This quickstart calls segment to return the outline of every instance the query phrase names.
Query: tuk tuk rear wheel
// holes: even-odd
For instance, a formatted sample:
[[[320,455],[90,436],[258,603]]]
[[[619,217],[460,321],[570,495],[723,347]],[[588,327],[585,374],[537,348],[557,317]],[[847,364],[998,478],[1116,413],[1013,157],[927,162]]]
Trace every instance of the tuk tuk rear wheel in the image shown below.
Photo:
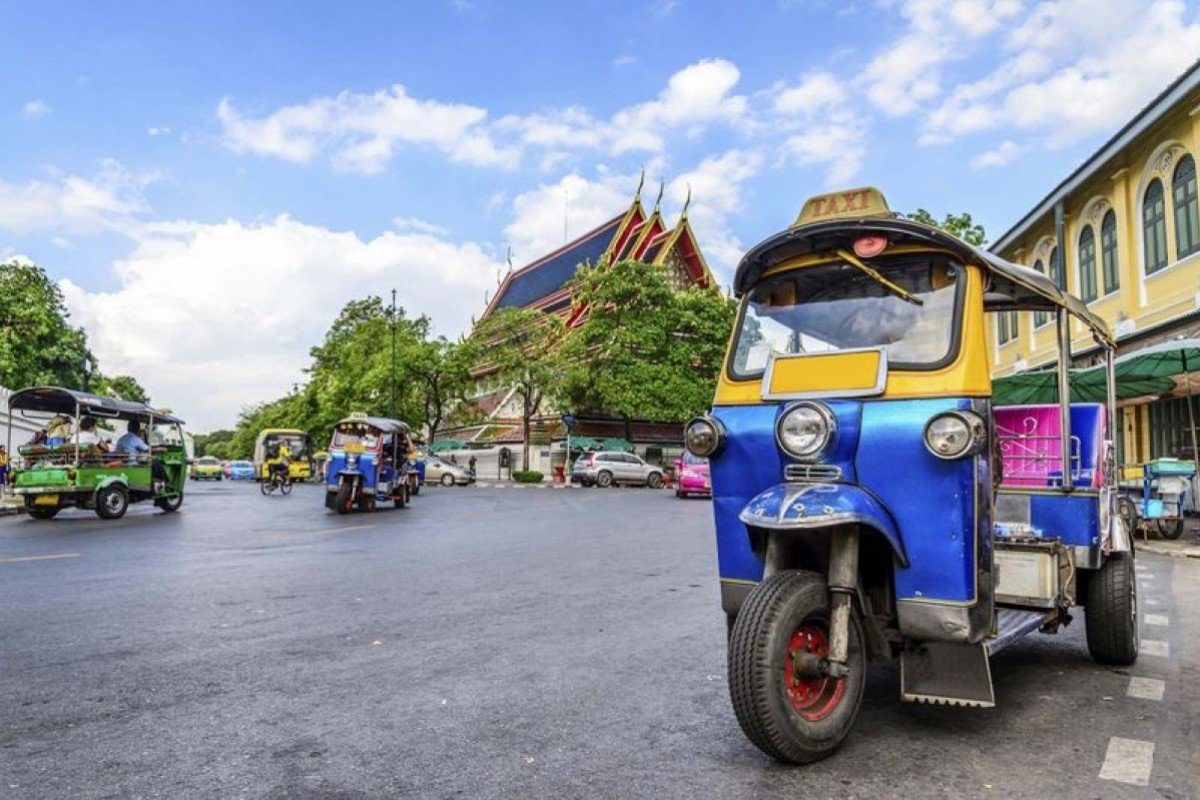
[[[1105,561],[1099,571],[1091,575],[1086,585],[1085,614],[1087,645],[1092,658],[1099,663],[1128,666],[1137,661],[1140,641],[1138,625],[1137,590],[1132,553],[1113,553]]]
[[[823,759],[836,751],[850,731],[860,707],[865,683],[865,647],[857,610],[851,612],[849,658],[845,677],[800,677],[795,667],[801,657],[818,662],[827,656],[830,614],[828,588],[822,575],[808,571],[784,571],[771,576],[752,590],[733,624],[729,642],[729,681],[732,706],[745,735],[764,753],[785,763],[804,764]]]
[[[1163,539],[1170,540],[1176,540],[1181,537],[1184,529],[1184,520],[1180,518],[1178,519],[1160,519],[1156,521],[1156,526],[1159,534]]]
[[[58,507],[34,506],[29,506],[26,510],[30,517],[39,520],[46,520],[53,519],[61,509]]]
[[[174,496],[162,498],[155,501],[155,505],[163,511],[169,513],[175,512],[180,508],[183,501],[183,493],[178,491]]]
[[[128,493],[124,486],[117,484],[111,484],[97,491],[96,496],[96,512],[99,517],[107,520],[118,519],[124,516],[129,504]]]

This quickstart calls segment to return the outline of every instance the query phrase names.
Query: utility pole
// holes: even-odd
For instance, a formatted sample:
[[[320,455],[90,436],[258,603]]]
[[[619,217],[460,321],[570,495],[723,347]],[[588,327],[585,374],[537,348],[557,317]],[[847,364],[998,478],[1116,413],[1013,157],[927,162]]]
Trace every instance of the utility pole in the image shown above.
[[[390,392],[390,417],[396,420],[396,382],[397,360],[396,341],[397,307],[396,302],[397,294],[396,290],[392,288],[391,293],[392,300],[390,312],[391,334],[391,359]]]

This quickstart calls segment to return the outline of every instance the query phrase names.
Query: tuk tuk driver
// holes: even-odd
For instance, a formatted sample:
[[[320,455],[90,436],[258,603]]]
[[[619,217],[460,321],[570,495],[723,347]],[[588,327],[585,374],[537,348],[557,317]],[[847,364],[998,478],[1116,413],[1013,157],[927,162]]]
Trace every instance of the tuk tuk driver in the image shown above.
[[[148,453],[152,450],[141,436],[141,423],[137,420],[131,420],[127,427],[127,433],[120,437],[115,445],[114,452],[125,455],[127,463],[132,464],[137,463],[139,454]],[[158,460],[151,460],[151,474],[154,481],[164,483],[169,480],[165,467]]]

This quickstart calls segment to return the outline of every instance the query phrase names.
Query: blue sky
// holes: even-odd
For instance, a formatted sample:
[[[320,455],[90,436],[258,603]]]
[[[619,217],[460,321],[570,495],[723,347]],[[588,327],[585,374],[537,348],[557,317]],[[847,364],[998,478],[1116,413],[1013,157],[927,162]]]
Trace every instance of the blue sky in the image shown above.
[[[1001,0],[721,3],[686,1],[514,4],[461,0],[443,3],[123,3],[118,12],[94,3],[0,3],[0,25],[10,31],[0,72],[0,255],[32,258],[61,282],[76,321],[85,325],[105,369],[134,372],[158,401],[189,412],[198,430],[230,423],[241,406],[278,395],[301,378],[307,352],[346,299],[395,287],[411,313],[427,313],[444,334],[457,337],[493,290],[509,245],[518,266],[561,242],[564,212],[573,234],[621,211],[645,168],[650,199],[664,180],[664,209],[674,215],[691,185],[693,222],[710,262],[727,279],[741,250],[791,221],[805,197],[828,188],[877,184],[896,209],[969,210],[997,236],[1200,53],[1200,16],[1195,5],[1173,0]]]

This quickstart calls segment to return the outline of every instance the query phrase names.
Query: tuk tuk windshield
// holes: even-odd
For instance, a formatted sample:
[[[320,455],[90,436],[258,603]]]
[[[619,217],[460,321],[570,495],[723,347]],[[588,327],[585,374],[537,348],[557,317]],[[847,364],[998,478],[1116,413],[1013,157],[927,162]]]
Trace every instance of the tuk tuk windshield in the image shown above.
[[[963,272],[961,265],[942,257],[907,257],[890,261],[880,259],[872,264],[884,277],[922,302],[918,304],[901,296],[859,268],[842,261],[793,270],[764,280],[748,294],[731,356],[731,376],[743,378],[761,375],[771,354],[825,353],[883,346],[889,364],[892,368],[929,369],[944,365],[954,357]]]
[[[379,431],[365,423],[342,423],[335,428],[331,447],[335,449],[343,449],[350,445],[360,447],[367,451],[374,451],[380,448],[381,439]]]

